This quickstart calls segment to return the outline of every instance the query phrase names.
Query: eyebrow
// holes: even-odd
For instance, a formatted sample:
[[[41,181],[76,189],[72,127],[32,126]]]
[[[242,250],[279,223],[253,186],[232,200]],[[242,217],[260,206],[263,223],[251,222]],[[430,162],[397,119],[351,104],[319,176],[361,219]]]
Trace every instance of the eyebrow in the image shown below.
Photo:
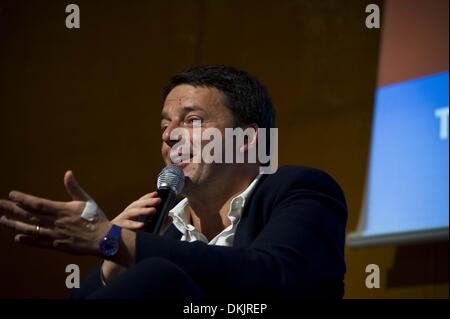
[[[185,115],[191,112],[200,111],[205,112],[205,110],[201,107],[193,105],[194,106],[184,106],[181,111],[181,117],[187,116]],[[161,115],[161,120],[171,120],[170,117],[167,112],[162,112]]]

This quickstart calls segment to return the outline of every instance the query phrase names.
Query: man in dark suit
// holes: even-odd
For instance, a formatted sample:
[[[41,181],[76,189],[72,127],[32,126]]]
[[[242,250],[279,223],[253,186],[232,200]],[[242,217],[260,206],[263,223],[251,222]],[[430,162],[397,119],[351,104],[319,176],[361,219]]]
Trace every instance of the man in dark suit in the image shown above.
[[[0,223],[20,231],[15,240],[23,243],[58,248],[66,251],[99,256],[105,261],[82,284],[72,295],[76,298],[165,298],[196,299],[220,297],[269,298],[342,298],[344,291],[344,238],[347,213],[344,195],[335,181],[328,175],[316,169],[296,166],[281,167],[273,174],[260,174],[260,163],[248,161],[242,163],[204,162],[192,161],[193,153],[184,154],[180,147],[180,138],[171,133],[179,127],[193,132],[195,122],[201,123],[201,129],[215,128],[224,136],[226,128],[274,128],[275,114],[268,92],[253,76],[231,67],[214,65],[197,67],[174,76],[165,90],[161,124],[163,145],[162,154],[166,164],[179,166],[185,175],[184,199],[169,212],[167,227],[161,236],[142,232],[143,223],[139,221],[139,216],[152,215],[160,201],[155,192],[143,196],[110,222],[99,208],[93,205],[94,217],[86,219],[83,215],[92,199],[77,183],[71,172],[66,173],[65,186],[74,201],[66,203],[51,201],[16,192],[11,192],[9,201],[0,201],[0,209],[7,213]],[[258,135],[247,140],[236,151],[245,154],[257,147]],[[174,161],[174,154],[182,156],[181,161]],[[191,139],[186,142],[191,145],[195,142]]]

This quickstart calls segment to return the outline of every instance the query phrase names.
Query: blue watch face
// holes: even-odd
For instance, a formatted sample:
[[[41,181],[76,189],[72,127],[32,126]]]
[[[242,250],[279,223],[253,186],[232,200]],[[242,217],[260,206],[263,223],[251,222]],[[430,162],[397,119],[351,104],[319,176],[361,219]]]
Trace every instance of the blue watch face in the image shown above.
[[[115,255],[118,252],[119,248],[119,241],[117,240],[118,239],[105,237],[103,241],[101,241],[100,246],[100,251],[103,256],[107,257],[111,257]]]

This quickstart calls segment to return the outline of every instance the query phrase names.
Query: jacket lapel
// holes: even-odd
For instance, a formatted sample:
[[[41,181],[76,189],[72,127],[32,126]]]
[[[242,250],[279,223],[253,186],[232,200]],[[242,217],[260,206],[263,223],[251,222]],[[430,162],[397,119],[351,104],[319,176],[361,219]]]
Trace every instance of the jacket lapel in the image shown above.
[[[182,235],[181,233],[172,223],[164,234],[163,236],[166,237],[179,240],[179,238],[180,240]]]

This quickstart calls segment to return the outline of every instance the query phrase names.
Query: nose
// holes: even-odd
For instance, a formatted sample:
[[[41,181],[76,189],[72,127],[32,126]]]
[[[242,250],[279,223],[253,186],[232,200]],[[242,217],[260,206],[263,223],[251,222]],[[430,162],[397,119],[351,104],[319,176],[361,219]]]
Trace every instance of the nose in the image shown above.
[[[171,134],[174,129],[178,127],[177,126],[176,123],[171,122],[166,128],[162,134],[162,139],[164,143],[165,143],[170,147],[171,147],[181,140],[181,136],[177,134]],[[173,135],[172,137],[170,136]]]

